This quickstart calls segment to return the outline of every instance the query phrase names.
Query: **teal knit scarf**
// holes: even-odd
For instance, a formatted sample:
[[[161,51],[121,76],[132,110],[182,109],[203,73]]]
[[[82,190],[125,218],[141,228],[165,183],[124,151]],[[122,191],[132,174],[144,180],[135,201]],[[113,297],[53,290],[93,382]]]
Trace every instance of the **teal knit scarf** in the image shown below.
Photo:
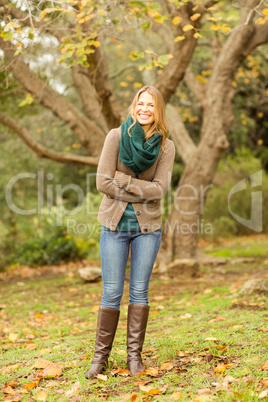
[[[132,125],[134,121],[131,115],[121,126],[121,135],[119,153],[119,158],[124,164],[132,169],[134,173],[139,174],[152,166],[156,160],[158,156],[161,144],[162,136],[158,133],[154,134],[151,138],[144,143],[144,139],[145,133],[138,121],[136,123],[130,130],[131,137],[128,133],[128,128]]]

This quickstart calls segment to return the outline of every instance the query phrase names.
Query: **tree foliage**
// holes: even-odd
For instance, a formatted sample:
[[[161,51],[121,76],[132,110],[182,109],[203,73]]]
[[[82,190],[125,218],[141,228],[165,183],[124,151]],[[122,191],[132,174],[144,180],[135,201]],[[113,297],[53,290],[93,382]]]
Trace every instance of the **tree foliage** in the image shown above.
[[[264,52],[252,53],[261,45],[268,41],[268,8],[265,0],[249,0],[236,2],[216,0],[195,0],[127,1],[79,1],[75,0],[36,2],[12,1],[0,0],[0,13],[2,17],[0,40],[0,47],[3,51],[2,70],[3,77],[2,90],[15,107],[17,113],[0,113],[0,122],[12,130],[39,156],[62,162],[79,163],[96,166],[106,134],[109,129],[120,125],[126,115],[126,109],[135,91],[144,84],[152,83],[161,91],[166,102],[171,135],[179,155],[185,166],[179,185],[206,186],[211,184],[220,158],[227,148],[236,140],[230,128],[234,120],[232,109],[232,99],[241,104],[248,95],[246,84],[261,88],[249,97],[252,105],[251,115],[241,111],[239,116],[235,116],[235,122],[241,126],[241,141],[254,141],[261,146],[263,133],[256,133],[253,139],[246,138],[247,128],[255,128],[254,119],[262,126],[266,111],[263,100],[266,90],[264,82],[265,74]],[[71,148],[56,150],[51,146],[45,146],[35,138],[31,130],[17,117],[23,108],[29,116],[35,106],[40,112],[45,108],[56,121],[60,121],[78,138],[76,152],[69,152]],[[171,244],[177,244],[172,253],[192,255],[196,253],[197,237],[191,233],[182,237],[174,232],[166,237],[166,249],[171,250]],[[183,211],[196,210],[194,215],[181,214],[174,209],[170,217],[171,224],[179,218],[181,222],[192,223],[201,215],[197,202],[188,200],[188,205],[183,206]],[[188,132],[189,124],[193,124],[195,128],[193,135]]]

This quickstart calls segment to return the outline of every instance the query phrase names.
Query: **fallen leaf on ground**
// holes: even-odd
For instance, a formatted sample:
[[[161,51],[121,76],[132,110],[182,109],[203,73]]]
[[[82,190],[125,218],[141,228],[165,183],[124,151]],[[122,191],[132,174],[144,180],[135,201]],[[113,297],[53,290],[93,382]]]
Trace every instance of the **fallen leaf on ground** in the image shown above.
[[[180,315],[181,320],[182,319],[187,319],[192,318],[192,315],[190,313],[186,313],[182,315]]]
[[[220,374],[224,372],[226,370],[226,366],[222,365],[218,365],[218,366],[214,368],[214,372],[218,374]]]
[[[130,400],[130,402],[139,402],[139,398],[138,394],[132,394]]]
[[[268,387],[268,378],[263,378],[260,382],[262,385]]]
[[[156,368],[150,367],[149,368],[145,370],[145,374],[155,377],[158,375],[158,370]]]
[[[205,341],[219,341],[217,338],[213,337],[209,337],[205,338]]]
[[[18,336],[16,333],[10,333],[8,337],[8,338],[11,342],[15,342],[17,340]]]
[[[173,369],[174,367],[174,363],[170,362],[166,362],[164,363],[160,366],[160,370],[164,371],[168,371]]]
[[[18,393],[18,392],[11,387],[12,386],[8,386],[3,389],[2,390],[3,393],[8,394],[14,395]]]
[[[39,347],[35,344],[28,344],[28,346],[27,344],[25,348],[28,350],[35,350]]]
[[[268,390],[265,390],[261,392],[258,396],[258,398],[262,399],[268,397]]]
[[[45,378],[52,378],[57,377],[62,375],[62,370],[61,366],[54,364],[49,365],[51,366],[46,367],[41,375]]]
[[[180,351],[176,350],[176,353],[178,357],[184,357],[191,356],[192,354],[191,352],[185,351]]]
[[[228,382],[231,383],[236,380],[235,379],[233,376],[232,376],[227,376],[224,378],[224,382]]]
[[[17,364],[15,365],[11,365],[1,368],[0,373],[4,375],[9,373],[14,370],[18,368],[20,366]]]
[[[81,385],[79,381],[77,382],[71,386],[70,390],[68,390],[65,394],[65,395],[70,397],[71,396],[77,396],[79,393]]]
[[[172,399],[181,399],[182,398],[182,394],[179,390],[178,392],[176,392],[170,395],[169,398]]]
[[[216,322],[223,320],[225,320],[225,317],[219,316],[217,317],[212,319],[207,322],[211,323]]]
[[[39,401],[46,401],[46,400],[48,396],[47,392],[43,390],[39,391],[39,392],[35,394],[35,399]]]
[[[264,332],[268,332],[268,328],[266,327],[261,327],[259,330],[259,331]]]
[[[26,384],[23,385],[23,388],[28,389],[33,389],[37,387],[39,383],[41,378],[37,378],[36,380],[30,383]]]
[[[31,371],[34,368],[40,369],[44,369],[50,365],[54,364],[50,361],[41,359],[38,359],[31,367]]]
[[[261,368],[263,370],[268,370],[268,359],[263,365]]]
[[[201,389],[197,391],[198,395],[211,395],[212,393],[213,392],[209,389],[207,388],[203,388],[205,389]]]
[[[125,355],[126,353],[126,351],[124,350],[117,349],[115,352],[120,355]]]
[[[53,350],[50,348],[43,348],[45,349],[41,349],[38,353],[40,354],[38,355],[43,355],[51,352]]]
[[[24,397],[20,396],[14,396],[10,399],[11,398],[5,399],[5,401],[10,402],[18,402],[22,401],[22,398]]]
[[[157,390],[153,387],[151,386],[139,385],[139,389],[143,392],[147,394],[154,395],[160,394],[164,391]]]
[[[129,376],[130,374],[129,370],[127,369],[121,369],[118,371],[118,375],[123,376]]]
[[[98,374],[97,377],[97,379],[104,381],[107,381],[108,380],[108,376],[106,375]]]

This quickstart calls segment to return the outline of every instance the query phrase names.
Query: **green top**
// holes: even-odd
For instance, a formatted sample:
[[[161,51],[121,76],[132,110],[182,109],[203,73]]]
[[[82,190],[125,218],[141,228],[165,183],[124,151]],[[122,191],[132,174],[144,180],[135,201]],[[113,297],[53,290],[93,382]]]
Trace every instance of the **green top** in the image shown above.
[[[128,204],[116,228],[116,231],[130,231],[134,232],[137,231],[141,231],[134,209],[131,203],[128,203]],[[103,230],[109,230],[109,229],[102,225]]]

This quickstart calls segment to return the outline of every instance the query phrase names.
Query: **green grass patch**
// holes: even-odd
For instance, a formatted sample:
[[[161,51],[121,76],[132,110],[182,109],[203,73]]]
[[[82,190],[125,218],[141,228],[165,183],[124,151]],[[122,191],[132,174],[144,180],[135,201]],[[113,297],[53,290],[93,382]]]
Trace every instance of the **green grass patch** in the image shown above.
[[[262,367],[267,359],[267,340],[268,320],[267,299],[263,296],[254,295],[241,298],[232,298],[232,292],[251,276],[247,264],[224,266],[225,272],[220,274],[206,267],[202,267],[202,277],[196,279],[176,278],[168,281],[153,273],[150,290],[150,313],[143,355],[145,365],[159,370],[155,378],[147,374],[137,378],[110,374],[113,368],[126,368],[126,324],[128,299],[127,284],[123,299],[119,324],[110,360],[110,366],[106,371],[107,381],[84,379],[84,373],[89,367],[94,351],[97,311],[101,296],[101,284],[84,284],[75,273],[59,277],[23,279],[2,284],[3,293],[0,302],[0,400],[6,400],[8,389],[20,396],[22,402],[38,400],[41,391],[46,392],[46,401],[130,401],[132,395],[137,393],[139,401],[172,401],[174,393],[185,401],[197,400],[206,392],[208,400],[227,401],[259,401],[258,395],[266,389],[264,384],[268,374]],[[35,387],[27,389],[40,375],[42,369],[34,367],[39,358],[61,366],[61,376],[41,379]],[[163,393],[157,395],[147,395],[139,389],[138,381],[147,381],[146,385]],[[254,275],[261,276],[266,268],[264,258],[251,268]],[[72,386],[79,382],[80,386],[78,394],[67,395]]]

